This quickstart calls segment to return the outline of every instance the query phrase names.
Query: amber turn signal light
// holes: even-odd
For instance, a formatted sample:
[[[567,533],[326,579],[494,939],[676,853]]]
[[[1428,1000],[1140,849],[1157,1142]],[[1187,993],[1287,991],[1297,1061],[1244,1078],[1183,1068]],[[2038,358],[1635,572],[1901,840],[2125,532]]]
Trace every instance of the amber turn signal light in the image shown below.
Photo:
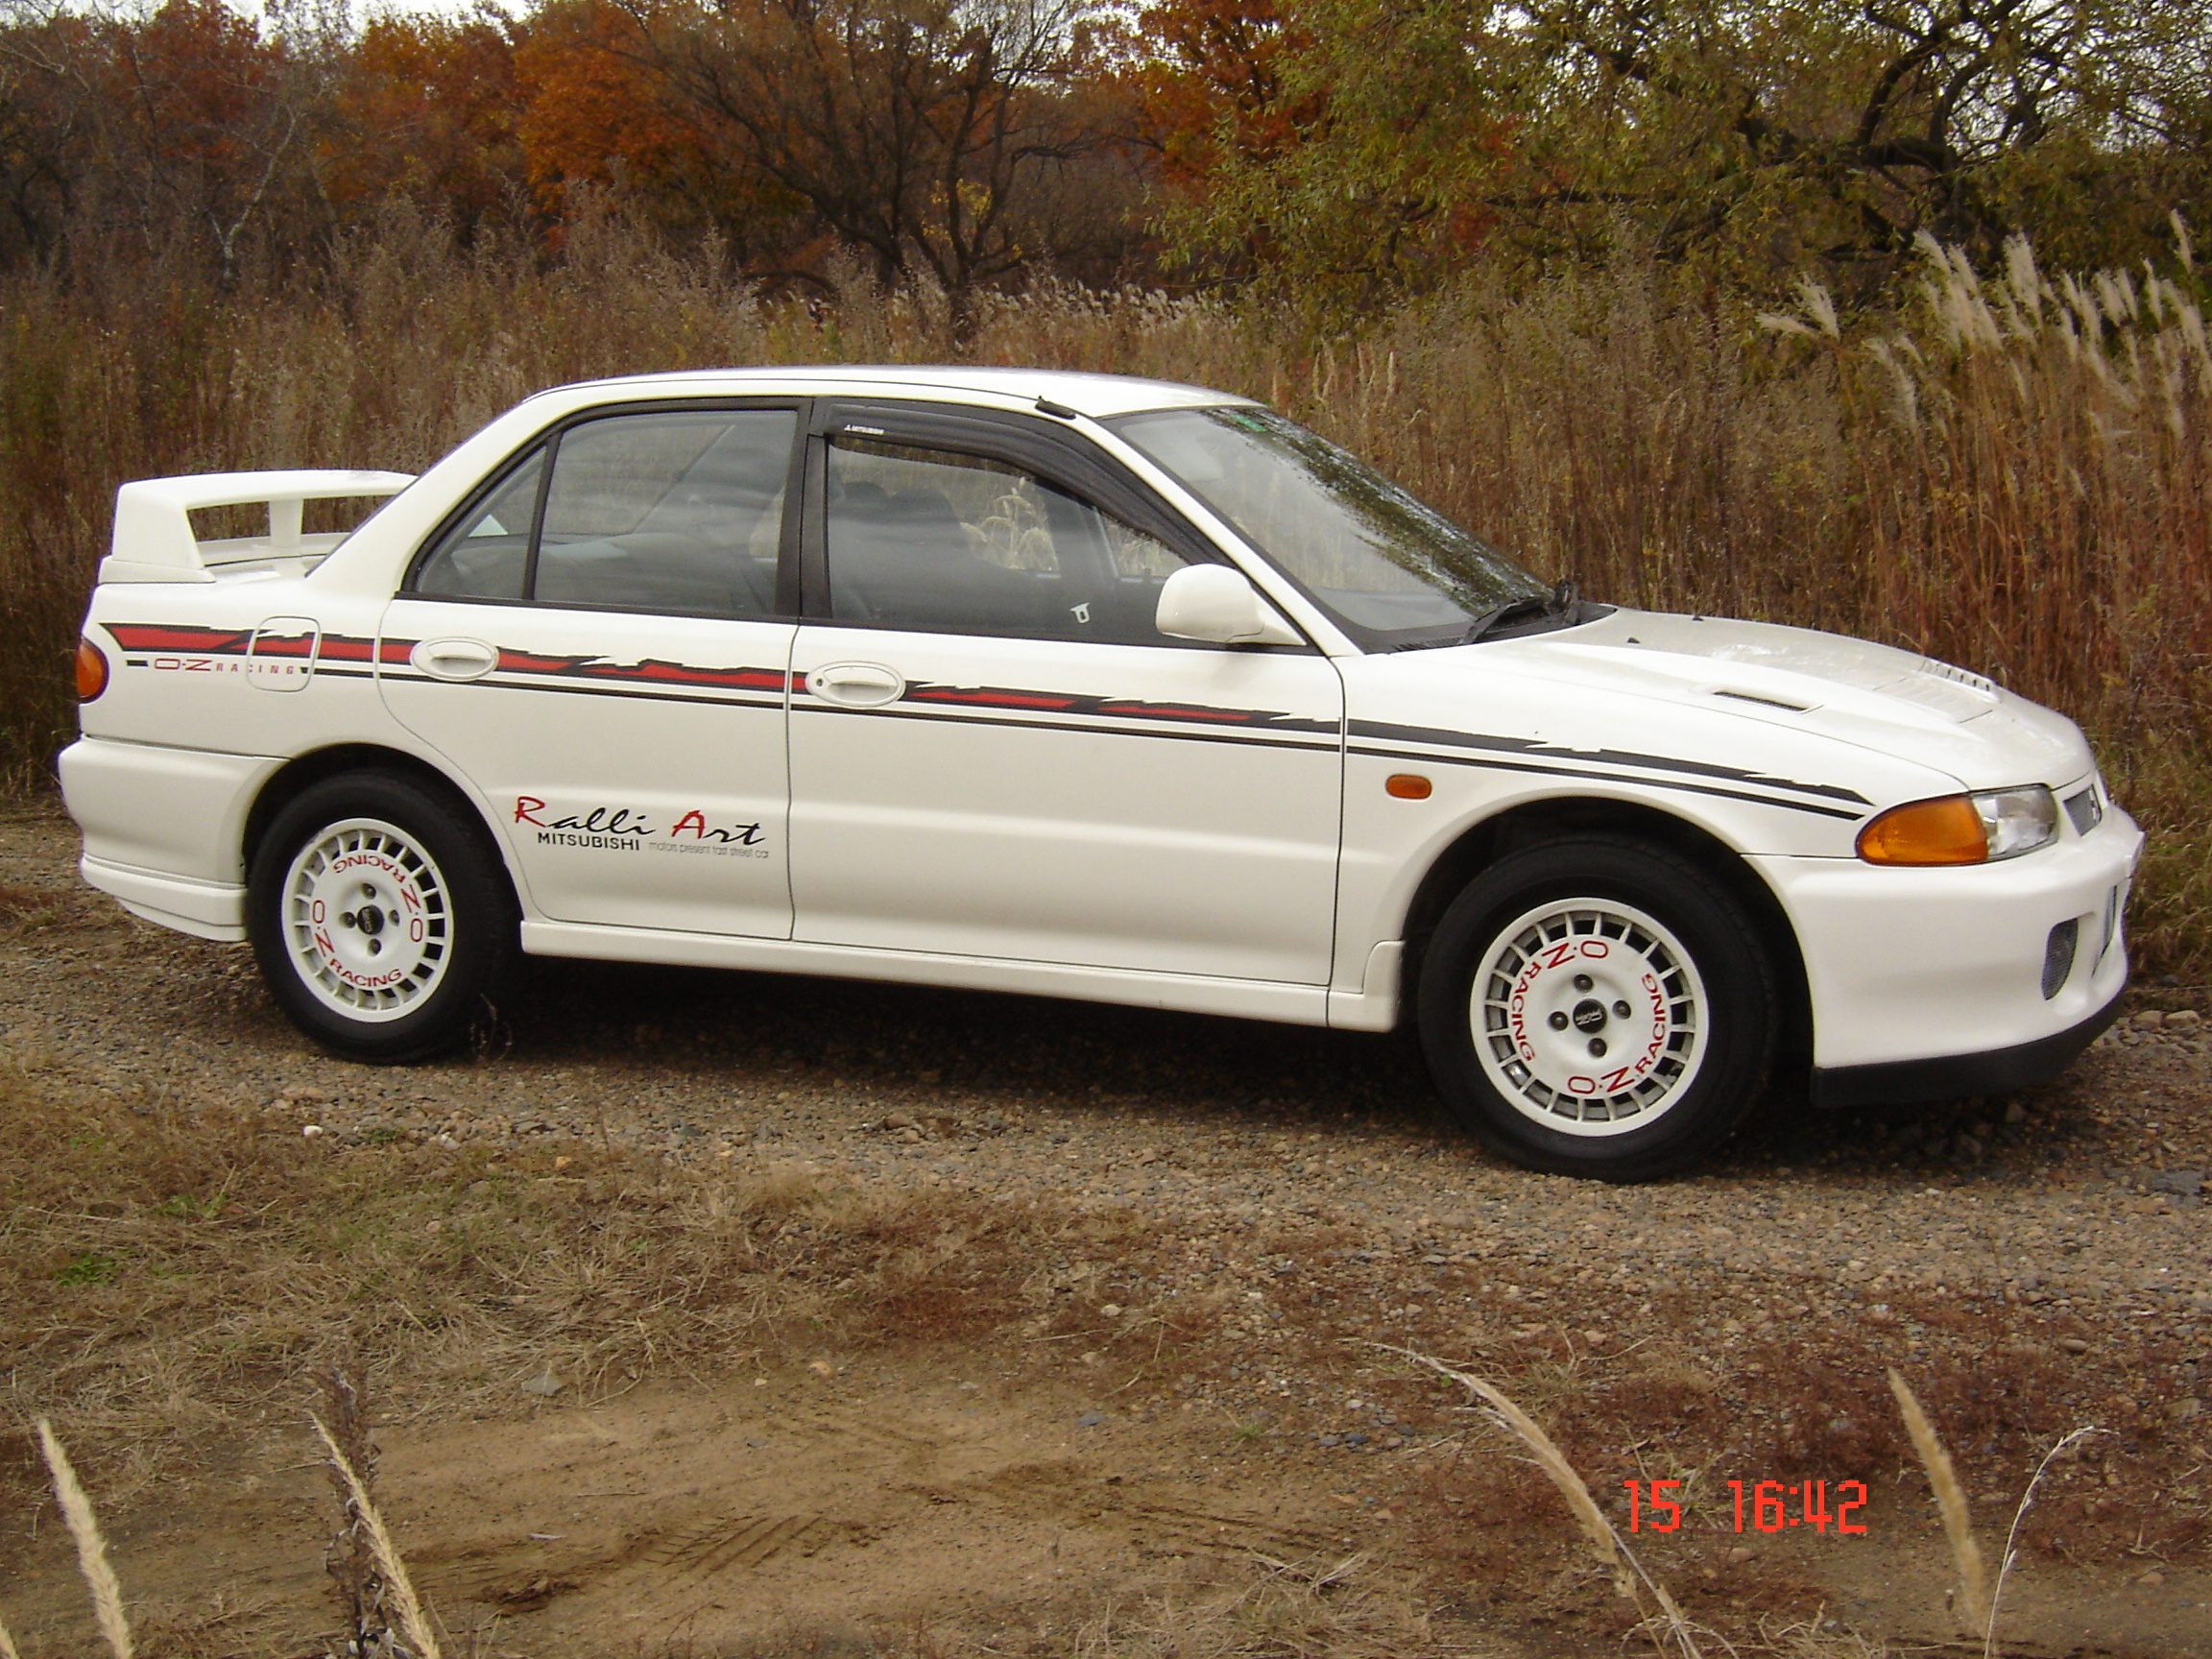
[[[1988,839],[1981,814],[1967,796],[1955,796],[1902,805],[1878,815],[1862,830],[1856,843],[1860,857],[1877,865],[1928,867],[1980,864],[1989,860]]]
[[[108,683],[108,665],[103,651],[87,637],[80,637],[75,656],[75,674],[77,693],[81,701],[89,702],[101,695]]]
[[[1404,800],[1426,800],[1432,794],[1432,783],[1427,777],[1413,774],[1394,774],[1385,781],[1385,791],[1391,797]]]

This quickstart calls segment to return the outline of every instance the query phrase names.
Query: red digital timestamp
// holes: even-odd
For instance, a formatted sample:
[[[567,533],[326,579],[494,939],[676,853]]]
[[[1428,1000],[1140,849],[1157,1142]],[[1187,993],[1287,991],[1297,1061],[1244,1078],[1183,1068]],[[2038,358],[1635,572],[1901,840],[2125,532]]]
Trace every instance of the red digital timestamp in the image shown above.
[[[1832,1508],[1830,1483],[1824,1479],[1789,1483],[1772,1480],[1727,1482],[1734,1499],[1735,1532],[1745,1532],[1747,1521],[1756,1531],[1774,1533],[1803,1527],[1822,1535],[1832,1528],[1839,1535],[1865,1535],[1866,1524],[1851,1517],[1868,1502],[1868,1489],[1863,1481],[1849,1480],[1835,1483]],[[1680,1479],[1623,1480],[1630,1499],[1629,1531],[1672,1532],[1681,1527],[1683,1504],[1670,1495],[1684,1485]]]

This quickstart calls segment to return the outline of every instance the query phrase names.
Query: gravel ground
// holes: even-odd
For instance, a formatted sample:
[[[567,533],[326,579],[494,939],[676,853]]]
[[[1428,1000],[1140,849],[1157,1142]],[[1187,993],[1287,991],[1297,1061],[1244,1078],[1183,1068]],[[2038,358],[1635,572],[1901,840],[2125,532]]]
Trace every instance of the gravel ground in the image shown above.
[[[550,962],[533,964],[502,1027],[476,1056],[412,1070],[368,1070],[321,1056],[274,1013],[243,950],[204,945],[133,921],[76,882],[69,827],[49,812],[0,820],[0,1021],[12,1054],[86,1082],[248,1106],[301,1133],[370,1144],[403,1138],[449,1144],[525,1138],[621,1142],[738,1169],[782,1166],[1134,1218],[1154,1237],[1142,1285],[1105,1260],[1047,1264],[1111,1320],[1123,1303],[1199,1292],[1240,1301],[1249,1352],[1175,1388],[1237,1411],[1278,1406],[1297,1427],[1292,1455],[1321,1458],[1393,1449],[1412,1431],[1402,1391],[1359,1399],[1290,1362],[1281,1335],[1317,1307],[1358,1310],[1366,1334],[1443,1350],[1557,1343],[1571,1360],[1662,1338],[1719,1378],[1748,1419],[1788,1369],[1815,1379],[1825,1344],[1924,1374],[2017,1360],[2059,1405],[2121,1431],[2146,1488],[2129,1496],[2132,1516],[2198,1517],[2162,1558],[2116,1560],[2119,1578],[2154,1587],[2176,1567],[2202,1575],[2212,1430],[2212,1230],[2204,1207],[2212,1163],[2212,1037],[2202,987],[2140,985],[2126,1018],[2056,1084],[2013,1098],[1840,1115],[1769,1112],[1700,1174],[1624,1190],[1529,1174],[1498,1161],[1444,1125],[1409,1042],[1123,1009],[836,982]],[[1797,1443],[1852,1475],[1852,1411],[1887,1407],[1855,1394]]]
[[[792,978],[535,962],[492,1053],[415,1070],[366,1069],[321,1056],[264,1001],[245,949],[204,945],[133,920],[76,882],[66,822],[39,812],[0,823],[0,889],[10,896],[0,1018],[12,1046],[46,1050],[77,1074],[253,1105],[337,1137],[475,1140],[545,1135],[631,1142],[684,1159],[780,1162],[981,1193],[1135,1208],[1226,1233],[1274,1219],[1327,1221],[1394,1249],[1491,1263],[1583,1255],[1582,1278],[1722,1286],[1715,1327],[1764,1317],[1875,1317],[1891,1291],[1984,1295],[2031,1309],[2123,1318],[2188,1340],[2212,1371],[2212,1231],[2203,1209],[2212,1165],[2212,1039],[2200,989],[2141,986],[2134,1009],[2056,1084],[2018,1097],[1886,1112],[1767,1114],[1707,1170],[1676,1182],[1627,1190],[1526,1173],[1494,1158],[1445,1125],[1409,1042],[1046,1000]]]

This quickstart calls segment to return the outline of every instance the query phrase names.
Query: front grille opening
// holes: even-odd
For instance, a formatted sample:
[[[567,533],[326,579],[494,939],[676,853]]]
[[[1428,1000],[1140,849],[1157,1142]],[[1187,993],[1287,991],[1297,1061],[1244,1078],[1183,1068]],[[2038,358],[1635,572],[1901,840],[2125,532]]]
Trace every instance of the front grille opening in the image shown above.
[[[2048,937],[2041,981],[2041,995],[2046,1001],[2055,998],[2065,983],[2072,971],[2076,958],[2080,934],[2080,920],[2076,918],[2062,922],[2052,928]]]

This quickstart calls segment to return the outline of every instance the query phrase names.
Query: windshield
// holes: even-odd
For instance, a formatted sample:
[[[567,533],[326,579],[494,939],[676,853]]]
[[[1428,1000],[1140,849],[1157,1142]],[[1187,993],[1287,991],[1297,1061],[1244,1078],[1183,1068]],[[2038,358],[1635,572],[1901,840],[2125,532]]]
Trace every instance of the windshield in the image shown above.
[[[1545,598],[1551,589],[1348,452],[1273,411],[1254,405],[1165,411],[1121,418],[1108,424],[1188,488],[1290,578],[1358,643],[1367,649],[1456,642],[1503,607]]]

